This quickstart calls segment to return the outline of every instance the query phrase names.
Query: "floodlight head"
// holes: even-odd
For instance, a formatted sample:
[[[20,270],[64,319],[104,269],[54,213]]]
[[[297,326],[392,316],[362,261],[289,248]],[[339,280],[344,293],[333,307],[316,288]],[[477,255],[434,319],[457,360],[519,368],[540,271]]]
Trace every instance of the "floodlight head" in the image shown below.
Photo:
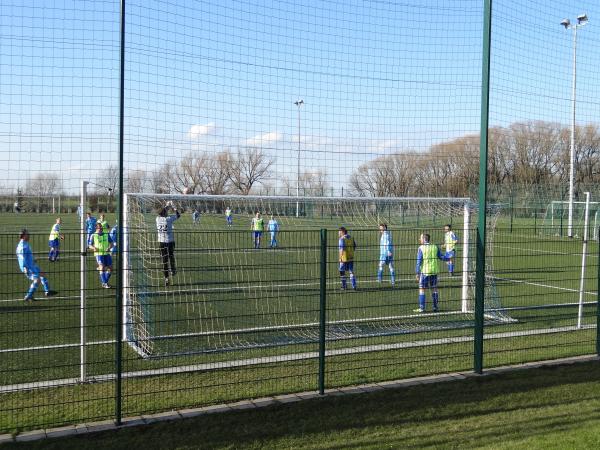
[[[293,103],[297,106],[301,106],[300,105],[304,104],[304,101],[302,100],[300,100]]]
[[[570,20],[568,19],[564,19],[559,23],[565,27],[565,29],[569,28],[570,24]]]
[[[583,24],[587,22],[588,20],[588,18],[586,14],[582,14],[577,17],[578,24]]]

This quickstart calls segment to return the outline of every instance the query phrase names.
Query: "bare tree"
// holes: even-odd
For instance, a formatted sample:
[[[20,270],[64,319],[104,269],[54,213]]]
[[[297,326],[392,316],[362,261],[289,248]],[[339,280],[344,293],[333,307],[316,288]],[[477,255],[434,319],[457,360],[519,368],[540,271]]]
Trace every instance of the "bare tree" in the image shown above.
[[[283,188],[287,195],[294,194],[296,193],[296,187],[299,181],[299,188],[301,195],[308,196],[326,196],[329,191],[330,191],[331,187],[328,181],[328,176],[326,171],[322,169],[311,171],[305,171],[300,173],[299,179],[292,179],[288,177],[283,177]]]
[[[115,164],[111,164],[101,171],[98,175],[96,179],[96,183],[95,190],[98,194],[104,194],[108,191],[112,197],[116,193],[118,189],[119,179],[119,166]]]
[[[25,209],[34,209],[39,212],[49,208],[51,204],[50,197],[60,194],[63,188],[61,179],[58,175],[50,173],[40,173],[27,180],[25,187],[24,193],[28,198],[24,206]]]
[[[220,195],[228,193],[230,190],[230,172],[232,165],[232,154],[228,151],[223,151],[207,159],[205,163],[202,179],[202,188],[201,193]]]
[[[262,179],[268,177],[269,170],[273,163],[264,153],[260,148],[247,148],[242,151],[239,151],[231,161],[230,172],[230,180],[234,190],[243,195],[247,195],[251,192],[252,188],[256,183],[260,183]]]
[[[62,189],[62,183],[60,178],[58,175],[50,173],[40,173],[27,180],[25,188],[25,194],[29,196],[43,197],[47,197],[58,194]]]
[[[415,170],[418,166],[418,161],[419,157],[413,153],[399,153],[391,155],[377,158],[372,161],[363,164],[350,176],[350,184],[352,192],[356,195],[363,196],[380,196],[384,197],[395,196],[405,196],[409,194],[415,182]]]
[[[145,191],[148,184],[148,174],[143,170],[134,170],[129,173],[127,178],[126,185],[126,192],[140,193]]]

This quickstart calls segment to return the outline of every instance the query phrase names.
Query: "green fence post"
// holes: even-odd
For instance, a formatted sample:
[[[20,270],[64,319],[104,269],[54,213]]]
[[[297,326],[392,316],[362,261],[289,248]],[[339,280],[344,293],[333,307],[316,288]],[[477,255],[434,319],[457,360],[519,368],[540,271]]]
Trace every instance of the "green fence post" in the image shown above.
[[[325,343],[326,321],[326,305],[327,271],[327,229],[321,229],[320,232],[320,307],[319,330],[319,367],[318,382],[319,394],[323,396],[325,389],[325,354],[326,348]]]
[[[485,286],[486,218],[487,196],[488,133],[489,111],[490,50],[491,30],[492,0],[484,0],[482,74],[481,118],[480,127],[480,156],[479,179],[479,211],[478,215],[475,296],[474,363],[474,372],[481,374],[483,370],[484,305]]]
[[[120,112],[119,135],[119,157],[118,210],[117,247],[118,251],[117,258],[117,264],[119,270],[117,280],[115,306],[116,313],[115,348],[115,370],[116,374],[115,385],[115,424],[122,425],[122,332],[123,320],[122,316],[123,300],[122,302],[124,269],[123,262],[123,216],[124,174],[124,99],[125,77],[125,0],[121,0],[120,7]]]

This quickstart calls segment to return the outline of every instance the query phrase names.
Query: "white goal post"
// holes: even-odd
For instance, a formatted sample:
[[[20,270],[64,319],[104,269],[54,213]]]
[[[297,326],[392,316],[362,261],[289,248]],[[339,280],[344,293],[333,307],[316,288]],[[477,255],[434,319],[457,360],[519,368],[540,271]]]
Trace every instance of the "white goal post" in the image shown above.
[[[379,223],[386,222],[394,234],[435,230],[439,237],[445,223],[455,223],[460,244],[457,260],[461,260],[460,289],[455,308],[436,318],[427,315],[417,317],[409,311],[395,314],[363,305],[347,312],[336,311],[336,315],[328,320],[329,339],[345,339],[366,336],[403,333],[461,326],[471,320],[474,307],[474,254],[470,228],[476,205],[467,198],[409,198],[309,197],[273,196],[131,194],[124,195],[123,337],[134,350],[144,357],[226,350],[292,343],[314,342],[313,328],[317,325],[309,314],[305,313],[295,295],[300,288],[293,279],[284,283],[262,278],[254,285],[248,282],[259,274],[261,253],[224,245],[224,240],[249,231],[250,219],[258,212],[274,217],[288,236],[293,236],[292,230],[309,233],[324,228],[335,229],[342,224],[356,230],[366,229],[375,232]],[[175,222],[176,234],[188,236],[187,255],[200,254],[192,261],[199,266],[178,269],[178,286],[164,287],[155,226],[156,210],[172,203],[185,217]],[[492,276],[488,276],[486,292],[486,319],[500,323],[513,321],[503,312]],[[299,240],[284,253],[271,253],[283,261],[301,261],[311,267],[317,263],[314,244],[303,246]],[[254,315],[246,325],[233,319],[223,305],[227,294],[238,299],[245,296],[250,299],[245,304]],[[203,287],[211,283],[198,278],[197,271],[212,264],[220,267],[227,282],[223,287]],[[307,268],[307,273],[299,276],[307,287],[319,282]],[[490,211],[489,216],[491,245],[498,211]],[[225,209],[233,215],[234,228],[225,227]],[[187,217],[196,210],[201,218],[196,222]],[[219,308],[211,302],[211,298],[218,298]],[[417,241],[412,236],[409,245],[414,246]],[[373,236],[371,247],[378,246]],[[376,298],[376,292],[368,294]]]
[[[587,203],[584,201],[573,201],[573,225],[575,230],[574,235],[583,236],[584,232],[584,226],[586,226],[586,219],[588,222],[588,227],[592,227],[591,237],[595,240],[599,240],[598,229],[600,226],[600,202],[594,201]],[[542,229],[541,227],[542,234],[560,236],[566,234],[567,222],[567,217],[569,206],[569,201],[554,200],[547,206]]]

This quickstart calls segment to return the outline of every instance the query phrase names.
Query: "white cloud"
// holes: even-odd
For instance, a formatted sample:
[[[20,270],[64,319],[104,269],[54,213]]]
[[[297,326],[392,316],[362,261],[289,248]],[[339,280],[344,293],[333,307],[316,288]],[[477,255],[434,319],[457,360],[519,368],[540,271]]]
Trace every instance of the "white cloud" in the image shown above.
[[[188,135],[189,139],[195,140],[202,136],[210,134],[214,131],[216,127],[214,122],[212,122],[203,125],[201,124],[192,125],[188,131]]]
[[[244,144],[250,147],[259,147],[266,144],[273,142],[280,141],[282,137],[281,133],[275,131],[273,132],[265,133],[261,135],[254,136],[254,137],[246,140]]]

